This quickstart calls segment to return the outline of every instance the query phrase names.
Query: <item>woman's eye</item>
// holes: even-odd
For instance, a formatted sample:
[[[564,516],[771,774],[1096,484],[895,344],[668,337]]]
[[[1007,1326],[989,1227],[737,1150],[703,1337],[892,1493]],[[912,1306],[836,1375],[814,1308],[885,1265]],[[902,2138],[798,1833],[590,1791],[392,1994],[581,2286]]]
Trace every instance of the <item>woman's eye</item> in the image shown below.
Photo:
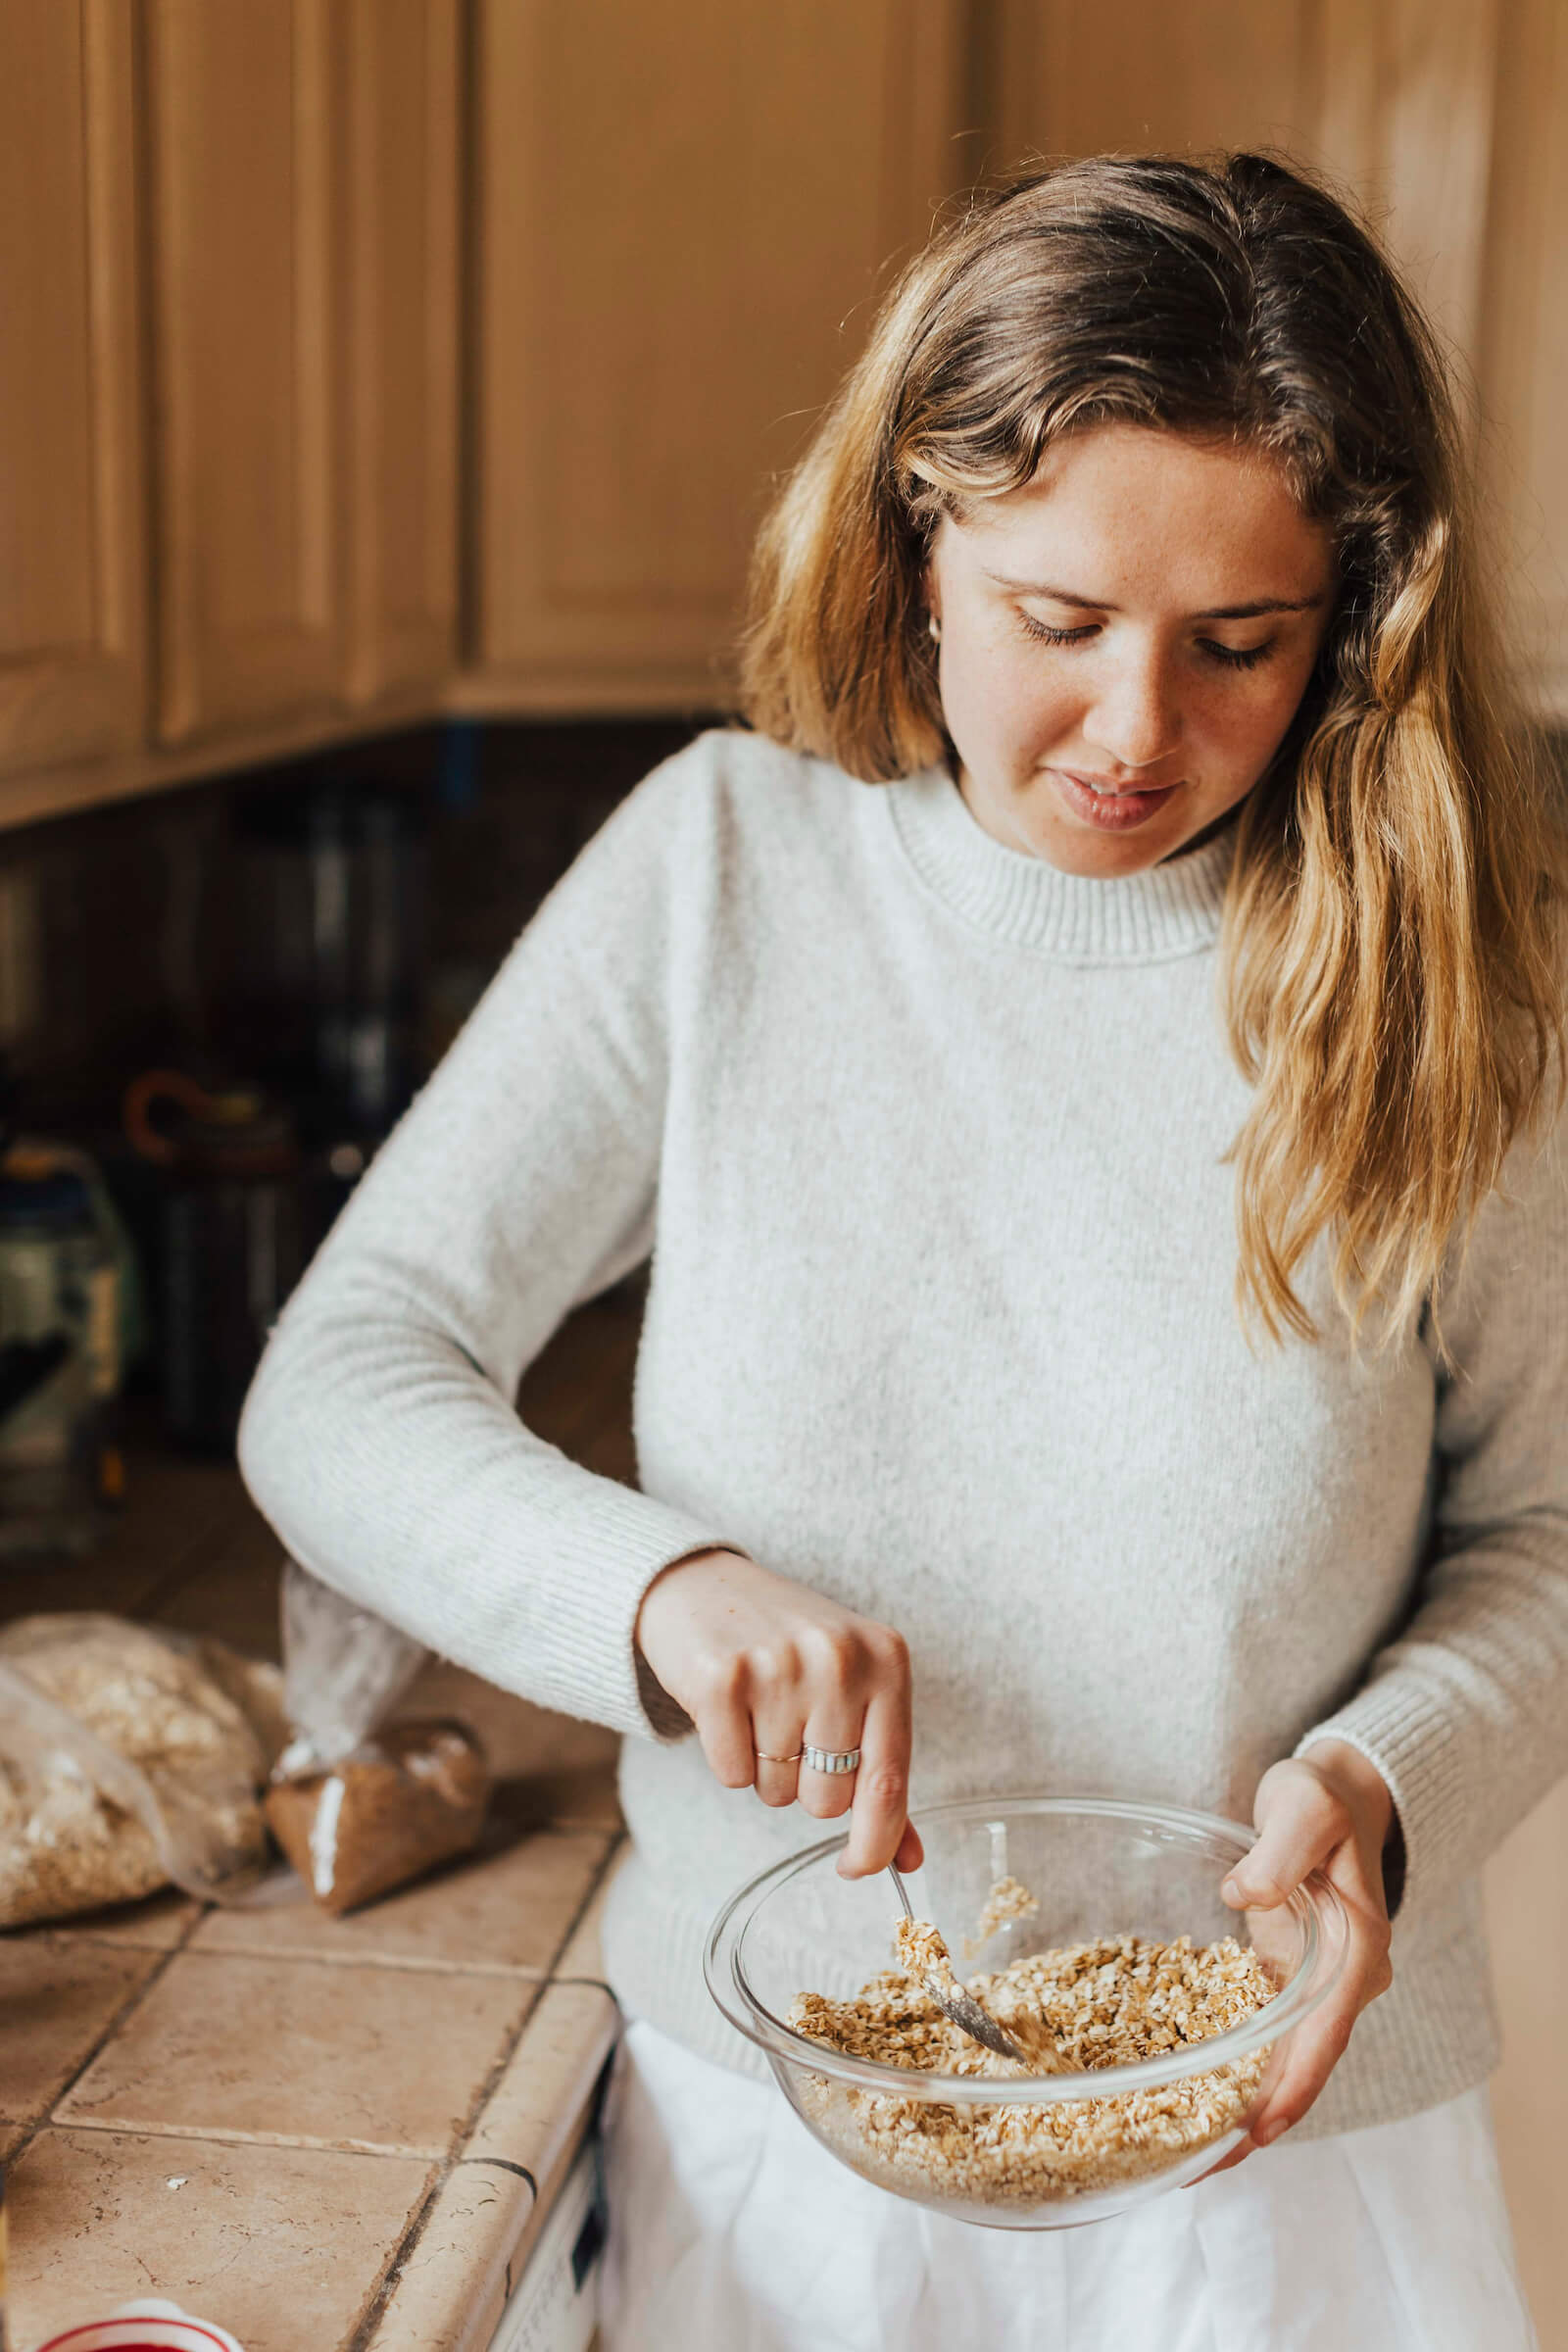
[[[1275,651],[1276,641],[1269,640],[1256,647],[1235,649],[1212,640],[1200,639],[1197,644],[1202,657],[1221,667],[1236,670],[1250,669],[1270,658]],[[1082,646],[1100,634],[1099,623],[1083,624],[1070,628],[1053,626],[1020,610],[1018,619],[1023,632],[1032,639],[1060,647]]]
[[[1039,620],[1021,611],[1018,616],[1025,634],[1035,639],[1056,645],[1067,646],[1085,642],[1096,633],[1096,624],[1087,624],[1071,629],[1056,628]]]
[[[1213,641],[1200,640],[1200,651],[1226,668],[1248,669],[1259,664],[1274,652],[1274,641],[1266,641],[1259,646],[1244,649],[1229,648]]]

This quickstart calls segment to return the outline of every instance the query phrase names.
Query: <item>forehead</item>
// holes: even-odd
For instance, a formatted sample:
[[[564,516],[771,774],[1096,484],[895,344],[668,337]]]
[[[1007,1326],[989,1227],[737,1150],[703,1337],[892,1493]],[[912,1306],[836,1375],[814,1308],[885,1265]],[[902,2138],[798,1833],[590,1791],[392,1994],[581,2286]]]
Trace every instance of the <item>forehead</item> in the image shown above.
[[[1226,604],[1317,594],[1331,573],[1331,538],[1325,526],[1303,515],[1283,470],[1254,450],[1137,425],[1104,423],[1053,443],[1035,478],[1022,489],[971,502],[950,527],[976,568],[1011,581],[1066,587],[1092,600],[1121,603],[1134,594],[1200,609]]]

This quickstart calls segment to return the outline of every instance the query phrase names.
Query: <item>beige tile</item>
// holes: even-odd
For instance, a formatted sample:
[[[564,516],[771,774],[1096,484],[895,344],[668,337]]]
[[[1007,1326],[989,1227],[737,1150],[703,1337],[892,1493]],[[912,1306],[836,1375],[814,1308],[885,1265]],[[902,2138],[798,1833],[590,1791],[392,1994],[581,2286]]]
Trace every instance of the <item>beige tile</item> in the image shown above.
[[[420,2227],[415,2243],[398,2264],[387,2302],[368,2338],[369,2352],[485,2352],[515,2280],[515,2254],[528,2227],[535,2196],[530,2180],[499,2165],[463,2163],[456,2169]]]
[[[24,1932],[0,1939],[0,2116],[24,2123],[42,2115],[85,2061],[121,2010],[129,2003],[161,1964],[157,1955]]]
[[[52,1924],[50,1931],[54,1936],[137,1949],[171,1951],[183,1940],[202,1907],[195,1901],[171,1889],[136,1902],[85,1914]]]
[[[617,1871],[629,1853],[629,1845],[623,1840],[612,1853],[587,1906],[556,1962],[553,1974],[557,1980],[584,1980],[602,1984],[606,1981],[601,1936],[602,1920],[610,1889]]]
[[[524,2167],[541,2189],[541,2202],[580,2138],[593,2089],[618,2035],[618,2013],[610,1993],[598,1985],[561,1983],[546,1988],[516,2048],[489,2097],[464,2151],[465,2158],[505,2159]]]
[[[441,1973],[190,1951],[179,1954],[57,2111],[60,2120],[140,2131],[197,2133],[429,2156],[446,2155],[526,2014],[538,1988],[518,1976]]]
[[[546,1975],[605,1859],[611,1841],[603,1832],[535,1832],[501,1846],[506,1825],[496,1824],[497,1845],[344,1918],[335,1918],[308,1899],[271,1908],[212,1912],[197,1931],[191,1947],[195,1950],[307,1955],[324,1960]]]
[[[398,2244],[427,2192],[432,2169],[419,2161],[295,2148],[272,2148],[52,2128],[37,2136],[9,2176],[12,2340],[24,2347],[130,2298],[160,2294],[230,2330],[249,2352],[336,2352],[354,2342]]]

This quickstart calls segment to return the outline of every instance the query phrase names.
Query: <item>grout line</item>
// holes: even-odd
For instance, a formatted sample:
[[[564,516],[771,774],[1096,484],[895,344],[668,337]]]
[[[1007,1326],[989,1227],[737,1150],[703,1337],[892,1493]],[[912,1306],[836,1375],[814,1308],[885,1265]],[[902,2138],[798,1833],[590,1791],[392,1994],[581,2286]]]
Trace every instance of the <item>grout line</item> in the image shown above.
[[[95,2133],[107,2138],[154,2138],[183,2146],[204,2145],[224,2148],[299,2149],[309,2152],[350,2156],[356,2159],[422,2164],[428,2170],[442,2169],[442,2160],[428,2151],[385,2143],[356,2142],[294,2136],[228,2132],[211,2126],[187,2127],[73,2116],[45,2118],[36,2129]],[[6,2161],[8,2171],[16,2156]]]
[[[58,2115],[60,2103],[68,2097],[105,2048],[167,1971],[174,1958],[183,1950],[205,1912],[200,1908],[187,1923],[178,1940],[161,1953],[152,1954],[155,1964],[147,1975],[116,2010],[102,2033],[91,2044],[77,2066],[59,2088],[45,2111],[28,2125],[7,2158],[7,2169],[15,2167],[39,2132],[51,2127],[69,2128]],[[143,1947],[97,1946],[101,1948],[138,1950]]]
[[[227,2131],[213,2125],[185,2126],[170,2122],[144,2123],[122,2116],[106,2118],[56,2114],[51,2120],[54,2129],[92,2132],[121,2136],[150,2136],[188,2143],[196,2141],[239,2147],[291,2148],[327,2153],[361,2155],[418,2162],[427,2166],[441,2166],[446,2162],[442,2148],[261,2131]]]
[[[599,1892],[612,1864],[619,1852],[621,1840],[617,1838],[610,1846],[574,1913],[564,1934],[553,1952],[550,1965],[550,1982],[556,1982],[554,1969],[582,1923]]]
[[[451,2174],[451,2166],[438,2166],[436,2175],[389,2259],[367,2303],[361,2321],[344,2347],[344,2352],[367,2352],[392,2299],[402,2281],[404,2265],[420,2241]]]
[[[511,2036],[479,2087],[465,2116],[454,2149],[440,2162],[428,2193],[394,2249],[383,2276],[345,2352],[366,2352],[402,2279],[407,2262],[418,2246],[444,2189],[456,2172],[479,2117],[500,2079],[511,2062],[547,1988],[542,1984],[538,1998],[530,2005],[514,2035]],[[531,2188],[531,2200],[518,2231],[519,2238],[531,2219],[537,2197],[537,2185],[522,2168],[507,2167],[521,2172]]]
[[[365,1967],[414,1975],[450,1975],[544,1984],[550,1981],[548,1968],[531,1964],[435,1959],[372,1952],[328,1952],[292,1945],[224,1942],[220,1945],[201,1945],[189,1954],[198,1961],[217,1963],[229,1959],[263,1960],[293,1965],[303,1963],[332,1968]]]

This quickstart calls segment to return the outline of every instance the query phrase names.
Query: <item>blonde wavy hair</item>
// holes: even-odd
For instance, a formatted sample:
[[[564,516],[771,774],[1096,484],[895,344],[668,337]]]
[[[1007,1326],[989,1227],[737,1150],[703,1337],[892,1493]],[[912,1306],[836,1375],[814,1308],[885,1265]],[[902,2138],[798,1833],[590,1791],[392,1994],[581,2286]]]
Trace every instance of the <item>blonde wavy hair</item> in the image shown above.
[[[1335,610],[1316,668],[1284,744],[1240,810],[1221,965],[1230,1043],[1254,1096],[1235,1147],[1240,1305],[1275,1338],[1319,1332],[1296,1286],[1308,1252],[1327,1236],[1334,1294],[1357,1335],[1374,1307],[1385,1339],[1437,1309],[1440,1277],[1500,1177],[1510,1143],[1544,1117],[1562,1081],[1564,857],[1542,752],[1506,701],[1499,646],[1467,510],[1461,439],[1439,345],[1383,253],[1335,196],[1272,158],[1238,153],[1211,166],[1175,158],[1099,158],[1034,173],[975,198],[905,273],[759,536],[743,662],[744,713],[757,729],[877,783],[949,758],[923,587],[931,539],[943,514],[1029,483],[1056,436],[1115,419],[1229,440],[1281,466],[1304,514],[1330,528],[1338,562]]]

